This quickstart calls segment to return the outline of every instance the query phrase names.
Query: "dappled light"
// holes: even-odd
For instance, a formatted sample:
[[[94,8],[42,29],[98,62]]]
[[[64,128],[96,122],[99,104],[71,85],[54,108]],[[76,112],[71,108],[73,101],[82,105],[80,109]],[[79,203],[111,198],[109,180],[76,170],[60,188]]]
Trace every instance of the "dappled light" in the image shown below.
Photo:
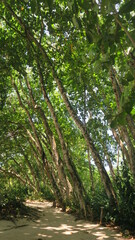
[[[85,240],[116,239],[120,237],[107,228],[102,229],[103,225],[121,229],[122,235],[127,237],[135,236],[135,0],[4,0],[0,0],[0,7],[0,221],[0,239],[5,240],[13,240],[15,236],[17,240],[66,239]],[[82,221],[88,219],[92,224]]]
[[[60,209],[56,209],[52,208],[51,204],[47,202],[41,202],[43,203],[35,202],[31,203],[26,203],[35,208],[38,208],[39,211],[42,212],[39,219],[28,222],[26,219],[20,219],[14,223],[9,221],[1,221],[0,228],[0,239],[5,240],[24,240],[27,236],[29,240],[48,239],[54,239],[80,240],[84,239],[85,240],[93,239],[94,240],[106,239],[111,240],[117,240],[122,239],[120,234],[113,230],[107,229],[109,228],[102,227],[98,224],[95,224],[81,220],[75,221],[75,217],[69,214],[62,213]]]

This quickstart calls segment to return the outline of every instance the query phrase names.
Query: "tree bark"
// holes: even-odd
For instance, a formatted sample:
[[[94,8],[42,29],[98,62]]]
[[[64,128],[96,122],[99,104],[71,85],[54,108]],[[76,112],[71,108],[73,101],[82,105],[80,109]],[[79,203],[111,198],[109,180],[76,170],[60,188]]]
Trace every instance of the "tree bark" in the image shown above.
[[[4,3],[6,7],[11,13],[18,22],[23,29],[26,35],[26,37],[29,41],[30,42],[34,42],[37,47],[41,53],[45,61],[49,66],[52,72],[53,77],[55,80],[64,102],[69,113],[82,133],[85,139],[87,144],[89,147],[91,151],[92,156],[98,169],[106,191],[108,197],[114,200],[115,203],[116,201],[116,197],[112,184],[108,175],[105,169],[101,159],[97,151],[93,142],[84,126],[75,112],[72,107],[68,99],[65,91],[62,85],[61,81],[58,77],[56,72],[53,66],[52,62],[49,58],[46,52],[42,46],[33,35],[31,32],[25,25],[21,18],[17,16],[13,10],[8,3],[4,0]],[[69,164],[69,170],[73,171],[72,170],[71,167],[73,164],[72,162],[72,164],[67,161],[67,164]],[[66,154],[65,148],[63,148],[64,152],[65,152],[63,156],[66,157],[67,153]]]
[[[120,126],[118,127],[120,135],[122,140],[125,141],[126,145],[127,145],[129,158],[127,158],[128,163],[130,167],[132,174],[135,182],[135,148],[132,142],[132,138],[130,136],[129,131],[128,131],[126,126]],[[119,112],[121,112],[120,100],[121,98],[121,90],[117,82],[116,76],[116,72],[111,66],[110,72],[110,76],[114,92],[117,105],[118,111]],[[127,123],[128,129],[130,129],[129,126],[131,126],[131,122],[133,124],[130,117],[128,115],[127,117]],[[133,125],[132,126],[133,128]],[[126,155],[127,157],[127,154]]]
[[[91,160],[89,148],[88,149],[88,156],[89,168],[90,178],[91,186],[91,190],[93,194],[94,191],[94,187],[93,174],[91,164]]]
[[[12,81],[13,85],[16,91],[17,95],[20,105],[25,111],[27,115],[32,129],[34,134],[35,139],[34,139],[29,131],[27,131],[30,137],[35,144],[35,145],[40,156],[40,158],[42,158],[44,154],[45,157],[45,154],[41,144],[41,141],[40,141],[35,127],[28,110],[22,102],[18,89],[16,85],[12,79]],[[49,179],[52,185],[54,192],[56,195],[57,199],[61,206],[63,206],[65,209],[65,204],[63,200],[62,196],[58,187],[56,183],[55,182],[53,175],[51,173],[46,171],[47,176],[49,176]],[[47,163],[46,165],[46,169],[49,171],[49,168]],[[57,188],[55,189],[54,190],[54,185]]]
[[[32,182],[28,180],[30,179],[26,177],[27,178],[27,182],[24,178],[25,177],[23,177],[17,173],[16,172],[16,171],[12,169],[8,170],[8,171],[0,167],[0,171],[6,174],[6,175],[10,175],[15,177],[16,178],[26,186],[28,185],[28,186],[36,192],[38,192],[36,187],[31,183]]]
[[[130,169],[133,176],[135,182],[135,149],[133,145],[131,140],[127,131],[124,127],[119,127],[119,130],[121,137],[125,142],[127,146],[129,158],[130,164]]]
[[[28,80],[29,79],[26,79],[26,83],[29,91],[31,101],[34,109],[37,110],[41,117],[43,122],[46,133],[48,137],[51,149],[51,157],[52,157],[58,171],[58,174],[60,181],[61,188],[60,189],[62,194],[63,194],[65,201],[69,199],[69,188],[65,173],[65,172],[62,161],[59,155],[59,153],[57,149],[57,146],[55,138],[52,131],[51,130],[46,118],[44,112],[40,106],[36,103],[34,98],[30,84]]]
[[[78,197],[78,200],[80,204],[80,206],[85,216],[87,216],[86,206],[84,198],[84,194],[85,196],[87,195],[80,178],[79,177],[78,172],[77,174],[76,168],[73,163],[69,155],[68,150],[65,143],[64,138],[61,131],[55,112],[51,103],[48,97],[44,86],[43,77],[39,62],[37,62],[38,66],[39,73],[41,86],[44,97],[45,100],[51,113],[54,123],[57,133],[58,134],[62,149],[63,155],[63,157],[65,161],[66,165],[71,177],[73,186],[74,186],[74,190],[75,190]]]
[[[45,159],[45,155],[43,160],[44,164],[44,168],[49,181],[50,181],[51,184],[53,189],[54,195],[56,199],[60,205],[61,206],[62,206],[63,211],[65,211],[66,205],[64,201],[63,202],[63,198],[59,189],[56,183],[56,179],[55,179],[53,174],[51,170],[50,172],[50,168],[49,163],[48,164],[46,157]]]
[[[111,67],[110,72],[110,77],[112,84],[113,89],[115,96],[116,101],[118,110],[118,112],[121,112],[122,109],[120,104],[122,93],[124,89],[123,88],[119,82],[116,71],[113,67]],[[126,118],[127,122],[126,124],[128,127],[129,132],[130,130],[130,136],[131,134],[134,140],[135,138],[135,124],[133,119],[131,115],[129,114],[127,114]]]

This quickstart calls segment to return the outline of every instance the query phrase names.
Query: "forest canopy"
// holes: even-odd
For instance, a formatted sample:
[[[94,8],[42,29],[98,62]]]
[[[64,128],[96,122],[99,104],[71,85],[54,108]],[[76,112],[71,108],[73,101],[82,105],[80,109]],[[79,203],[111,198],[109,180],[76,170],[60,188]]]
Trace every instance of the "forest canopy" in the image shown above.
[[[54,0],[1,0],[0,7],[0,44],[1,48],[0,55],[0,179],[1,193],[0,206],[11,197],[20,198],[35,196],[57,201],[64,211],[67,206],[87,218],[93,218],[93,211],[95,219],[99,217],[100,207],[104,205],[106,221],[112,220],[126,226],[128,220],[130,228],[135,228],[135,218],[135,10],[135,1],[129,0],[74,0],[70,1]]]

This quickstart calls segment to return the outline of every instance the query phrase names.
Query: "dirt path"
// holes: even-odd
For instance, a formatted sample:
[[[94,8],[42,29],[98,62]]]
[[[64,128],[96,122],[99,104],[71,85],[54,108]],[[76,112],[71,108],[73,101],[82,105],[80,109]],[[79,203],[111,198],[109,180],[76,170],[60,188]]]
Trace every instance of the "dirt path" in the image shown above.
[[[29,221],[26,219],[21,219],[16,222],[7,221],[3,220],[0,221],[0,240],[50,240],[99,240],[103,239],[112,240],[121,240],[123,239],[120,234],[108,228],[102,227],[97,224],[92,224],[83,220],[75,221],[74,216],[64,213],[57,209],[52,208],[52,204],[47,202],[33,202],[31,203],[27,203],[27,205],[31,206],[38,209],[41,213],[39,219],[34,221]]]

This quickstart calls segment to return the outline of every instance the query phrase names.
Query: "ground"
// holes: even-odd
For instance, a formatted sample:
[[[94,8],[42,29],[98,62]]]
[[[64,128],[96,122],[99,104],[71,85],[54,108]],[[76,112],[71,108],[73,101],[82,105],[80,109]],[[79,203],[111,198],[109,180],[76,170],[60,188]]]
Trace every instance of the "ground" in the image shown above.
[[[104,239],[111,240],[123,240],[120,232],[119,234],[116,230],[101,226],[99,224],[95,224],[81,220],[76,221],[73,215],[62,212],[60,209],[52,207],[52,203],[46,202],[47,201],[41,202],[36,201],[30,202],[29,201],[25,203],[34,209],[38,209],[39,213],[40,213],[36,219],[20,218],[21,219],[11,221],[3,220],[0,221],[0,239],[3,240],[61,240],[100,240]]]

